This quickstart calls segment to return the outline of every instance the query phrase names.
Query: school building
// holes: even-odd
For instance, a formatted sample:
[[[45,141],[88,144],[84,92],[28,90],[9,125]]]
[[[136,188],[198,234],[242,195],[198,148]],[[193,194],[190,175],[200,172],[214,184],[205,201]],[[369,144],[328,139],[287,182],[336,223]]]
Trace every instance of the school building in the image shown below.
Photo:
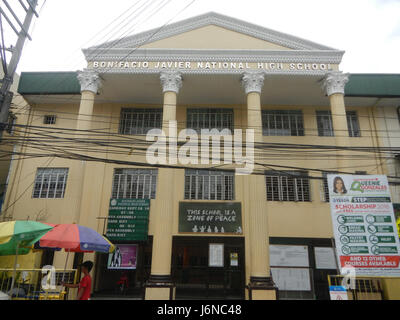
[[[393,202],[400,202],[398,186],[399,154],[388,149],[400,146],[399,110],[400,102],[400,75],[368,74],[345,74],[340,69],[343,51],[215,13],[210,13],[83,50],[88,68],[78,72],[23,72],[17,90],[24,97],[23,111],[19,112],[13,134],[16,154],[12,164],[0,220],[30,219],[52,223],[75,223],[93,228],[120,246],[121,256],[110,257],[106,254],[76,254],[67,267],[75,267],[81,259],[94,261],[93,295],[116,296],[121,278],[127,279],[125,294],[149,299],[216,298],[239,299],[329,299],[328,275],[338,274],[333,251],[333,234],[326,174],[333,172],[356,174],[387,174],[391,183]],[[223,162],[225,144],[215,157],[211,152],[213,134],[201,136],[201,129],[228,129],[242,139],[238,149],[242,155],[255,155],[244,161]],[[186,154],[184,147],[190,137],[180,134],[186,128],[201,139],[196,145],[210,146],[210,152],[198,152],[198,163],[175,161],[170,155]],[[64,269],[66,254],[62,252],[43,252],[21,258],[21,266],[41,267],[45,262]],[[162,129],[170,143],[155,154],[161,163],[150,163],[146,154],[153,142],[145,136],[152,129]],[[389,279],[384,293],[387,298],[399,298],[398,280]],[[125,254],[131,258],[126,268],[113,268],[110,264]],[[254,130],[254,145],[246,148],[249,130]],[[237,169],[252,166],[252,174],[237,174]],[[0,257],[0,266],[7,261]]]

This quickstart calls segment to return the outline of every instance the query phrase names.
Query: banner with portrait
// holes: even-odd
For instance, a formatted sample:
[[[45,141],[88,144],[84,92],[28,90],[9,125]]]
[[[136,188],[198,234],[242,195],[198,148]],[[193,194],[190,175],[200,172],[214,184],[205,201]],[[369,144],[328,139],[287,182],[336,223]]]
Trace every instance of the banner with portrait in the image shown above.
[[[343,175],[333,174],[327,176],[329,189],[331,212],[338,260],[342,273],[344,268],[351,266],[355,268],[357,275],[368,276],[400,276],[400,245],[388,181],[386,176],[378,175]]]

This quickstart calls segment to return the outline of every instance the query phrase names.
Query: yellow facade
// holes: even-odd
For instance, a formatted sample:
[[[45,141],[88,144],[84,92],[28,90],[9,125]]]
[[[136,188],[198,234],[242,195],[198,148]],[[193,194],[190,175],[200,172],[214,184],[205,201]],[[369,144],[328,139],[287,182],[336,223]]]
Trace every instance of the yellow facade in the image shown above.
[[[257,143],[319,145],[357,147],[383,145],[376,131],[377,125],[373,108],[367,105],[344,105],[344,95],[336,93],[327,98],[321,90],[315,103],[294,105],[290,103],[270,104],[262,93],[250,92],[247,96],[244,90],[240,94],[243,98],[235,103],[221,104],[213,102],[214,93],[210,94],[209,103],[200,103],[194,99],[193,103],[181,102],[181,93],[186,98],[192,78],[184,74],[181,92],[164,92],[149,80],[150,89],[142,87],[143,92],[151,91],[151,97],[163,103],[141,103],[142,97],[137,101],[123,102],[129,89],[128,82],[141,76],[134,74],[124,74],[126,91],[120,94],[118,90],[118,71],[105,81],[99,95],[89,91],[83,91],[81,96],[52,103],[44,101],[30,104],[28,113],[18,117],[18,124],[29,126],[25,137],[40,138],[35,127],[43,127],[43,115],[57,115],[57,123],[51,126],[53,137],[65,137],[59,129],[73,129],[68,136],[71,140],[62,144],[50,140],[42,143],[42,151],[27,144],[17,146],[18,152],[50,154],[56,150],[62,154],[66,146],[82,146],[77,154],[107,160],[99,161],[70,160],[62,157],[45,157],[16,161],[10,172],[10,184],[7,191],[3,212],[0,218],[18,220],[29,219],[53,223],[76,223],[93,228],[102,234],[105,229],[105,220],[108,216],[115,168],[136,168],[130,165],[107,163],[107,161],[146,162],[145,151],[138,155],[136,148],[142,145],[133,141],[146,141],[144,136],[127,136],[133,149],[125,148],[116,153],[113,147],[87,144],[78,140],[95,138],[93,131],[101,132],[106,139],[122,139],[119,131],[121,108],[164,108],[164,126],[168,120],[177,120],[178,132],[186,128],[187,108],[225,108],[234,110],[234,127],[238,129],[255,128]],[[370,155],[349,160],[349,156],[362,156],[366,153],[346,152],[325,151],[323,156],[318,157],[311,151],[298,154],[292,150],[275,150],[268,148],[255,158],[266,167],[285,168],[310,168],[309,175],[318,179],[310,180],[311,202],[285,202],[267,201],[264,176],[235,176],[234,202],[242,203],[243,235],[245,246],[244,268],[246,286],[254,278],[270,277],[269,238],[318,239],[330,240],[333,236],[329,203],[325,202],[322,180],[322,172],[339,170],[351,173],[364,170],[369,174],[384,174],[388,171],[381,159]],[[166,276],[171,274],[171,255],[174,237],[189,236],[179,232],[179,202],[212,202],[203,200],[191,201],[185,199],[185,170],[159,168],[156,199],[151,200],[149,235],[153,237],[151,276]],[[214,25],[208,25],[148,43],[141,47],[147,49],[185,49],[240,50],[289,51],[294,49]],[[302,110],[305,130],[304,136],[263,136],[261,130],[262,123],[261,110]],[[64,199],[36,199],[32,198],[37,168],[69,168]],[[316,111],[332,111],[335,137],[318,137]],[[350,138],[343,116],[346,111],[357,111],[361,137]],[[170,289],[149,287],[146,291],[146,299],[169,299]],[[252,290],[252,299],[276,299],[275,289]],[[54,262],[55,268],[64,268],[65,253],[56,252]],[[271,79],[268,75],[262,90],[268,92]],[[113,88],[113,99],[104,98]],[[96,260],[95,255],[85,255],[86,259]],[[204,235],[191,234],[190,237],[204,238]],[[338,65],[332,62],[333,71],[338,71]],[[236,169],[233,164],[223,169]],[[72,268],[72,258],[66,268]],[[89,68],[94,61],[88,60]],[[232,91],[232,96],[239,93]]]

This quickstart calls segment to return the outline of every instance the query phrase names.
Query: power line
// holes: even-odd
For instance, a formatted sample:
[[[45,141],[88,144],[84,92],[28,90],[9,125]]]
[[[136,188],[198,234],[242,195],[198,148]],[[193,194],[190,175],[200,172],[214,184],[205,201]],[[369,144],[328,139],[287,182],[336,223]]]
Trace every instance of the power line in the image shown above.
[[[152,39],[156,33],[157,34],[162,29],[172,20],[177,16],[184,11],[196,1],[197,0],[194,0],[182,10],[175,16],[159,29],[142,44],[143,45]],[[121,60],[120,61],[124,60],[127,57],[131,54],[138,49],[138,48],[139,47],[135,48],[125,57]],[[157,9],[156,13],[157,13],[167,4],[172,0],[166,0],[169,1],[165,3],[161,8]],[[114,45],[125,39],[118,39],[120,40],[116,40],[113,42],[113,46]],[[61,81],[60,84],[65,82],[66,81],[65,79]],[[108,72],[106,71],[102,73],[103,75]],[[50,83],[50,81],[47,82]],[[108,47],[107,49],[109,49]],[[27,105],[28,107],[28,104]]]

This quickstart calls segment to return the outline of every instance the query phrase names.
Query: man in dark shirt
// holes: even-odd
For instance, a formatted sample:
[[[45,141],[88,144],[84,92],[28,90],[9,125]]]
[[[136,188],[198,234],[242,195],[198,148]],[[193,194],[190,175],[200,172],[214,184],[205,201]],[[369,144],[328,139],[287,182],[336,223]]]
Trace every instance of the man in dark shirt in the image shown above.
[[[62,283],[62,285],[68,288],[79,288],[78,290],[77,299],[75,300],[88,300],[90,299],[91,291],[91,287],[92,279],[90,275],[90,272],[93,266],[93,262],[89,261],[86,261],[80,265],[82,273],[84,274],[84,276],[80,282],[79,284],[68,284]]]

